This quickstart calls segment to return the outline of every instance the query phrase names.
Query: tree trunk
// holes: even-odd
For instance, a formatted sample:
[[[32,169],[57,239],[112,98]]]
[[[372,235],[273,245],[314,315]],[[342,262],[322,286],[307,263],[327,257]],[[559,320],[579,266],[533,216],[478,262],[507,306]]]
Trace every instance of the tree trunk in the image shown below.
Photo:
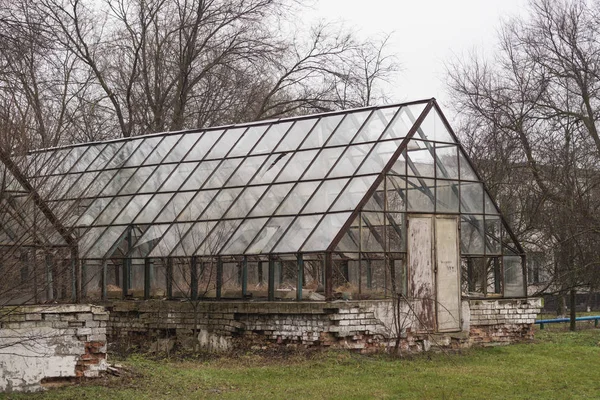
[[[570,331],[576,331],[576,291],[573,287],[570,291]]]

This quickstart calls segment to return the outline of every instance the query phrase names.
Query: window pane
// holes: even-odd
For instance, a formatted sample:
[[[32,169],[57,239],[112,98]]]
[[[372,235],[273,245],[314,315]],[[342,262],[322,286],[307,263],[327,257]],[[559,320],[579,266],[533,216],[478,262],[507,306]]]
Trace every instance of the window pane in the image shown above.
[[[342,194],[331,209],[331,211],[339,211],[354,210],[358,204],[364,197],[366,193],[376,179],[376,176],[368,176],[364,177],[357,177],[352,180],[344,190]]]
[[[172,164],[158,166],[151,176],[142,187],[139,192],[154,192],[158,191],[158,189],[166,180],[174,169],[175,169],[176,165]]]
[[[326,215],[312,234],[302,249],[302,251],[323,251],[327,249],[335,237],[340,231],[342,227],[350,217],[351,213],[336,213]]]
[[[298,214],[300,210],[306,203],[310,197],[316,189],[319,183],[317,182],[303,182],[298,184],[297,184],[290,194],[276,212],[277,215],[288,214]]]
[[[193,226],[180,240],[179,244],[174,249],[171,256],[190,257],[194,255],[197,250],[211,232],[217,223],[217,221],[210,221],[208,222],[199,222],[193,225]]]
[[[365,212],[361,212],[362,221],[361,234],[361,251],[368,252],[383,252],[384,238],[384,213]]]
[[[406,180],[403,178],[392,176],[387,177],[387,210],[399,212],[400,211],[406,211],[407,194],[406,185]]]
[[[223,133],[223,130],[210,130],[204,132],[204,133],[198,142],[194,146],[185,158],[185,161],[198,161],[204,159],[206,155]]]
[[[157,146],[144,162],[145,165],[150,164],[155,164],[160,163],[173,147],[180,139],[181,135],[166,135],[163,139]]]
[[[221,164],[217,167],[212,175],[204,186],[204,188],[219,188],[223,187],[229,178],[238,167],[241,163],[243,159],[239,158],[235,159],[227,159],[223,160]]]
[[[402,138],[406,137],[410,129],[427,104],[417,104],[415,105],[402,107],[386,130],[382,138],[385,139],[398,138]]]
[[[433,179],[415,178],[408,178],[407,183],[407,207],[408,211],[413,211],[430,212],[434,211],[434,188],[435,182]]]
[[[313,197],[301,213],[310,213],[325,212],[334,201],[350,179],[337,179],[335,180],[329,180],[323,181],[321,185]]]
[[[407,151],[407,174],[410,176],[434,177],[434,161],[433,154],[434,150],[432,145],[428,145],[430,148],[425,148],[418,150],[411,150]]]
[[[261,126],[255,126],[251,127],[244,133],[242,137],[232,150],[228,157],[243,156],[249,153],[251,149],[255,146],[268,127],[268,125],[263,125]]]
[[[281,203],[285,197],[290,191],[294,184],[290,183],[285,184],[277,184],[270,187],[262,199],[257,203],[255,207],[250,214],[250,216],[268,216],[272,215],[275,210]]]
[[[201,216],[201,220],[212,219],[220,219],[237,197],[242,189],[240,188],[235,188],[231,189],[222,189],[219,193]]]
[[[484,254],[484,221],[482,216],[477,216],[470,215],[461,217],[461,250],[462,254]]]
[[[277,145],[292,125],[292,122],[282,122],[271,125],[260,141],[254,149],[253,149],[251,154],[261,154],[268,153],[272,152]]]
[[[318,154],[313,163],[302,178],[303,180],[308,179],[320,179],[325,177],[333,165],[338,160],[344,149],[339,147],[337,148],[328,148],[324,149]]]
[[[486,216],[485,219],[486,254],[494,254],[501,255],[501,222],[500,217]]]
[[[161,137],[152,137],[146,139],[137,149],[125,164],[127,166],[138,166],[142,164],[146,159],[153,151],[163,138]]]
[[[255,239],[253,243],[246,252],[248,254],[268,253],[283,234],[294,219],[294,217],[277,217],[269,220]]]
[[[137,217],[135,221],[136,224],[149,223],[153,221],[154,219],[174,194],[156,194],[148,203],[146,206]]]
[[[287,133],[283,140],[276,149],[276,151],[285,151],[296,150],[302,141],[317,122],[317,118],[310,118],[312,119],[307,119],[296,121],[289,131]]]
[[[181,138],[178,142],[172,149],[162,162],[164,163],[169,162],[180,162],[187,154],[193,147],[198,140],[202,133],[203,132],[196,132],[194,133],[189,133],[183,134]]]
[[[246,188],[242,194],[238,198],[235,203],[230,209],[225,216],[225,218],[236,218],[245,217],[253,206],[257,203],[260,197],[264,192],[268,186],[260,186],[250,187]]]
[[[242,254],[266,222],[268,218],[259,218],[257,219],[250,219],[245,221],[238,229],[235,234],[234,234],[221,252],[224,254]]]
[[[336,130],[326,146],[344,145],[349,144],[352,140],[371,113],[371,111],[362,111],[358,112],[353,112],[346,115],[340,125]]]
[[[463,153],[459,150],[460,175],[460,179],[463,180],[478,180],[477,177],[475,173],[469,164],[466,158]]]
[[[191,175],[198,165],[198,163],[182,163],[177,166],[161,188],[160,191],[177,191],[186,179]]]
[[[484,195],[483,186],[481,183],[474,183],[460,182],[461,206],[461,212],[470,213],[483,213],[483,193]]]
[[[434,141],[445,142],[455,142],[442,120],[435,108],[432,108],[429,112],[425,119],[422,123],[419,130],[418,129],[418,134],[421,138]]]
[[[406,252],[406,218],[404,213],[387,213],[386,216],[387,232],[388,250],[392,252]]]
[[[459,181],[451,181],[437,180],[436,191],[436,212],[459,212]]]
[[[218,190],[202,190],[197,193],[192,201],[188,205],[184,211],[178,218],[179,221],[193,221],[198,219],[201,215],[207,206],[213,198],[218,192]]]
[[[230,237],[235,233],[242,221],[240,220],[224,220],[219,222],[197,251],[196,250],[196,255],[216,255]]]
[[[300,151],[295,153],[292,157],[290,161],[285,167],[281,173],[277,178],[277,182],[290,181],[297,181],[310,163],[314,158],[318,151],[319,150],[309,150],[307,151]]]
[[[226,130],[219,140],[214,146],[210,152],[206,157],[208,159],[213,159],[222,158],[229,153],[232,148],[240,138],[243,133],[245,132],[246,128],[231,128]]]
[[[359,174],[381,173],[386,164],[387,164],[392,156],[398,149],[401,142],[399,141],[390,141],[388,142],[382,142],[378,143],[369,155],[360,169]]]
[[[319,215],[303,216],[298,217],[274,250],[274,252],[297,252],[300,247],[311,233],[319,221],[323,217],[320,213]]]
[[[293,153],[284,153],[280,154],[272,154],[253,179],[251,183],[256,184],[261,184],[270,183],[274,181],[276,176],[277,176],[288,161]]]
[[[301,149],[322,147],[327,140],[339,124],[343,118],[343,114],[338,115],[327,116],[320,119],[318,123],[310,133],[306,140],[302,143]]]
[[[525,296],[524,285],[524,281],[521,256],[503,256],[504,272],[504,297],[521,297]]]
[[[139,168],[131,178],[121,190],[119,194],[133,194],[137,192],[146,181],[152,174],[156,168],[156,166],[150,166],[144,167]]]
[[[436,145],[435,151],[436,157],[436,169],[437,177],[439,178],[458,179],[458,161],[457,146],[441,147],[441,145]]]
[[[187,206],[188,202],[189,202],[195,194],[192,192],[182,192],[175,195],[164,208],[154,222],[170,222],[175,221],[177,217],[183,208]],[[188,220],[183,218],[179,220]]]
[[[210,175],[218,166],[220,163],[220,161],[205,161],[200,163],[200,164],[183,185],[181,190],[197,190],[201,188],[204,184],[206,180]]]
[[[374,144],[362,144],[364,145],[349,146],[331,172],[328,177],[338,177],[354,175],[356,171]]]
[[[380,109],[373,111],[365,125],[360,130],[358,134],[354,139],[352,143],[358,143],[378,140],[389,123],[390,123],[398,108],[387,108],[385,109]]]

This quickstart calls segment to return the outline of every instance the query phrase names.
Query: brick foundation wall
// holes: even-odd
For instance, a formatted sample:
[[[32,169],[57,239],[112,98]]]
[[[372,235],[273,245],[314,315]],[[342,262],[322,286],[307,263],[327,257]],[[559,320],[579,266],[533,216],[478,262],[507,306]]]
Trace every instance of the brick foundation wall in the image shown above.
[[[480,345],[484,346],[488,345],[507,344],[530,340],[534,337],[533,325],[538,314],[542,308],[542,300],[538,298],[532,298],[528,299],[509,299],[487,300],[469,300],[470,318],[469,340],[471,345]]]
[[[50,305],[46,306],[25,306],[0,308],[0,392],[23,391],[36,391],[42,389],[42,382],[81,377],[94,377],[107,368],[106,359],[106,333],[109,316],[104,307],[88,305]]]

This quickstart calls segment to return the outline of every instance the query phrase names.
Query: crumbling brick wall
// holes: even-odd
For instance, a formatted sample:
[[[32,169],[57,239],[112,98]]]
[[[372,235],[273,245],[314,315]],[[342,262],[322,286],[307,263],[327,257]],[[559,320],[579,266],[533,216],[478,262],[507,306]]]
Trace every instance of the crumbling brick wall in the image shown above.
[[[42,389],[42,382],[81,377],[94,377],[107,368],[106,359],[106,332],[109,316],[104,307],[89,305],[49,305],[45,306],[25,306],[0,308],[0,392],[23,391],[34,391]]]

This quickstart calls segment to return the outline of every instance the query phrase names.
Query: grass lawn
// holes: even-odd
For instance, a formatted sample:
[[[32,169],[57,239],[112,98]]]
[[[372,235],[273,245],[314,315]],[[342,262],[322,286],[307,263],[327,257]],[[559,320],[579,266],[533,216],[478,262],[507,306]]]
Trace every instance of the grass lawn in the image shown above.
[[[124,360],[123,364],[135,371],[133,376],[98,380],[33,395],[11,395],[0,398],[21,399],[154,399],[204,398],[239,399],[422,399],[587,399],[600,398],[600,329],[586,329],[573,333],[556,328],[537,332],[537,343],[469,350],[460,354],[440,354],[420,355],[409,360],[381,356],[365,356],[344,352],[321,352],[309,354],[294,353],[285,357],[265,357],[251,354],[196,361],[167,360],[155,361],[138,356]]]

